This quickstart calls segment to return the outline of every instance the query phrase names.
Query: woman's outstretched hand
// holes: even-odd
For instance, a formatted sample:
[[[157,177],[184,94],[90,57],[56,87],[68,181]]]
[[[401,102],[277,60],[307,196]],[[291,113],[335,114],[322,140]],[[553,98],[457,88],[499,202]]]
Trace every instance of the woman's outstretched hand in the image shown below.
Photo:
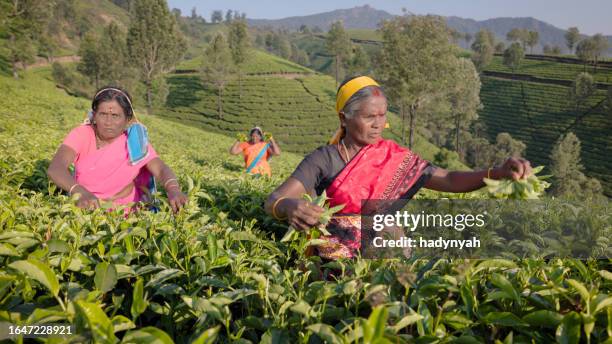
[[[287,218],[287,222],[296,229],[301,230],[306,230],[318,225],[324,209],[314,204],[303,199],[288,199],[283,200],[283,204]]]
[[[166,191],[168,198],[169,203],[174,213],[176,213],[187,203],[188,199],[188,197],[184,194],[177,188],[173,188],[171,189]]]
[[[77,194],[79,197],[76,203],[77,206],[84,209],[97,209],[100,205],[99,200],[94,194],[90,192],[82,186],[78,185],[73,192],[73,194]]]
[[[497,179],[511,179],[515,180],[524,179],[530,176],[532,172],[532,168],[530,163],[528,160],[521,158],[512,158],[507,159],[501,167],[497,168]]]

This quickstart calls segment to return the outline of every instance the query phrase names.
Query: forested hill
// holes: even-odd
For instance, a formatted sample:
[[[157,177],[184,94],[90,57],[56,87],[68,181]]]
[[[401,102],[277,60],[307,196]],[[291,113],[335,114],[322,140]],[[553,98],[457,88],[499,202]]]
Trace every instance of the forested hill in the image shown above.
[[[328,30],[333,22],[340,20],[347,29],[377,29],[381,20],[391,19],[395,16],[385,11],[376,9],[368,5],[346,9],[342,9],[310,15],[291,17],[271,20],[265,19],[249,19],[249,25],[263,27],[281,28],[296,31],[303,25],[313,28],[317,27],[324,31]],[[514,28],[521,28],[539,32],[539,45],[534,48],[534,52],[540,52],[545,45],[558,46],[565,49],[565,41],[564,36],[566,28],[559,28],[540,20],[530,17],[519,17],[513,18],[507,17],[495,18],[479,21],[467,18],[451,16],[445,18],[448,26],[458,32],[474,34],[483,28],[494,32],[498,39],[504,41],[508,31]],[[607,36],[609,43],[608,56],[612,56],[612,36]],[[458,42],[466,47],[466,42]]]

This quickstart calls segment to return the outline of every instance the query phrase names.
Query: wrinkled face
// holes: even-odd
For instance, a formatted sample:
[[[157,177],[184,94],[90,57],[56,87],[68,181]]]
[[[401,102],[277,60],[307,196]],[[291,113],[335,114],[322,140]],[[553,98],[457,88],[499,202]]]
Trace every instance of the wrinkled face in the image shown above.
[[[128,124],[127,118],[122,108],[116,100],[111,100],[99,103],[97,110],[94,114],[93,118],[98,136],[104,140],[110,140],[115,138],[122,134]]]
[[[255,130],[251,134],[251,139],[253,142],[254,143],[258,143],[262,141],[262,137],[260,136],[259,132]]]
[[[346,135],[359,144],[373,144],[382,139],[382,132],[386,123],[387,101],[384,96],[373,96],[362,101],[359,111],[354,114],[351,119],[342,115],[341,120],[346,129]]]

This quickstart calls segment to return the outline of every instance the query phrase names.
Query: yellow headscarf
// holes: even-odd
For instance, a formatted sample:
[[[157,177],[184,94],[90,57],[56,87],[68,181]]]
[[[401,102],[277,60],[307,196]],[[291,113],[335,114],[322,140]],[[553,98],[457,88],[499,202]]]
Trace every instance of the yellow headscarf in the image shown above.
[[[379,86],[379,84],[373,79],[367,76],[362,76],[353,79],[348,82],[340,88],[337,94],[336,107],[336,111],[339,116],[342,109],[343,109],[347,102],[355,93],[364,88],[370,86]],[[330,139],[329,144],[335,144],[339,142],[341,138],[344,134],[344,129],[341,125],[332,138]]]

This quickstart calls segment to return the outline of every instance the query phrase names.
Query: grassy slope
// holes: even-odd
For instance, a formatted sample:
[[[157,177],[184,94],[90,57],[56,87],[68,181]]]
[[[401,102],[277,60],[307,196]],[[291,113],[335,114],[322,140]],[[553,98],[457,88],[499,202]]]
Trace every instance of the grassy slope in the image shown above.
[[[177,74],[169,76],[170,92],[165,109],[159,110],[160,116],[202,127],[208,130],[232,136],[239,132],[243,132],[255,125],[260,125],[266,130],[272,132],[282,146],[287,150],[304,154],[325,143],[337,128],[338,122],[334,111],[335,93],[335,82],[330,76],[316,75],[314,71],[261,51],[255,51],[254,56],[245,67],[245,73],[312,73],[296,77],[286,78],[281,75],[256,75],[246,76],[242,81],[242,98],[237,80],[232,80],[224,91],[223,104],[224,114],[222,119],[218,117],[216,91],[203,84],[197,74]],[[432,160],[439,149],[418,136],[414,150],[428,160]],[[396,116],[390,113],[389,118],[392,129],[386,132],[386,137],[398,140],[397,129],[400,125]],[[194,69],[201,64],[199,58],[181,63],[178,69]],[[458,169],[466,169],[463,165],[454,161],[450,167]]]
[[[568,91],[566,87],[560,86],[483,77],[483,86],[481,92],[481,98],[485,108],[480,113],[480,117],[487,125],[490,137],[494,138],[499,132],[508,132],[515,138],[522,140],[527,146],[527,157],[537,164],[550,165],[548,157],[556,140],[568,130],[572,131],[580,138],[582,145],[582,161],[588,175],[599,179],[602,183],[607,195],[612,195],[612,176],[610,172],[612,165],[610,158],[612,154],[612,119],[600,110],[588,114],[575,126],[571,127],[576,118],[576,113],[566,100]],[[604,91],[599,91],[589,101],[589,107],[593,106],[605,97]]]
[[[314,73],[314,71],[300,65],[260,50],[252,49],[250,55],[242,68],[244,73],[264,73],[268,72],[281,73]],[[200,54],[200,56],[187,60],[181,62],[176,68],[178,71],[185,70],[199,70],[203,64],[204,56]],[[205,51],[203,47],[201,52]]]
[[[0,109],[1,124],[0,129],[2,148],[8,151],[16,150],[26,158],[32,159],[42,156],[50,157],[68,131],[82,122],[90,105],[90,100],[68,96],[61,90],[55,87],[50,76],[50,68],[43,68],[24,73],[24,80],[16,81],[1,75],[0,91],[6,95],[8,103]],[[169,159],[172,161],[181,161],[180,166],[176,165],[170,167],[182,169],[214,165],[223,168],[230,175],[237,176],[242,170],[242,158],[237,156],[233,157],[226,153],[233,140],[223,135],[203,131],[186,124],[171,122],[152,116],[140,115],[139,119],[148,126],[152,142],[161,157],[165,158],[170,151],[178,152],[183,156]],[[284,153],[282,159],[271,159],[272,168],[281,176],[287,176],[301,159],[301,156],[290,153]],[[43,135],[35,142],[24,141],[13,133],[34,130],[39,127]],[[136,109],[136,113],[143,113],[145,109]],[[27,114],[38,114],[33,116]]]
[[[63,195],[47,195],[46,164],[65,134],[82,120],[89,103],[86,99],[70,97],[52,84],[46,69],[28,72],[20,82],[0,74],[0,90],[6,97],[0,112],[0,223],[2,250],[0,277],[2,284],[0,320],[29,324],[44,321],[79,324],[77,336],[87,336],[85,325],[100,336],[123,337],[126,328],[152,326],[181,342],[190,342],[204,330],[219,331],[219,340],[226,343],[241,337],[255,342],[272,338],[279,342],[311,336],[321,324],[343,328],[343,322],[362,321],[360,328],[388,325],[388,333],[396,332],[391,326],[402,319],[415,320],[401,331],[408,343],[418,336],[475,342],[505,338],[520,325],[521,331],[513,335],[516,341],[554,341],[558,318],[574,325],[580,338],[580,321],[571,323],[578,316],[572,311],[589,301],[581,301],[582,289],[591,293],[593,304],[602,305],[610,290],[609,261],[543,260],[406,260],[356,260],[339,263],[348,272],[324,283],[295,259],[304,251],[274,240],[274,229],[286,229],[262,214],[260,205],[263,199],[300,158],[287,153],[275,162],[280,173],[271,180],[247,178],[240,172],[238,158],[228,161],[225,152],[231,139],[154,117],[140,116],[150,131],[155,148],[176,171],[185,189],[189,189],[190,203],[183,213],[172,217],[166,207],[161,213],[140,212],[130,214],[80,211]],[[40,262],[58,282],[58,296],[68,306],[64,312],[42,282],[50,278],[42,273],[27,277],[7,265],[26,258]],[[110,290],[103,293],[93,277],[103,262],[112,264],[118,272]],[[135,281],[142,280],[148,303],[137,320],[130,322]],[[597,342],[606,341],[606,311],[598,313],[591,339]],[[525,316],[545,309],[552,318],[525,323]],[[383,304],[389,315],[365,322],[375,306]],[[102,333],[107,317],[120,325]],[[75,337],[74,342],[89,342],[91,338]],[[344,328],[343,341],[351,335]]]
[[[551,79],[574,80],[577,75],[585,71],[584,67],[578,64],[560,63],[549,61],[543,61],[524,59],[519,67],[515,72],[519,74],[525,74]],[[596,73],[592,67],[587,67],[586,71],[593,76],[596,82],[605,83],[612,85],[612,69],[599,67]],[[512,73],[511,69],[503,65],[503,58],[499,56],[495,56],[491,64],[485,69],[488,71],[497,71],[501,72]]]

